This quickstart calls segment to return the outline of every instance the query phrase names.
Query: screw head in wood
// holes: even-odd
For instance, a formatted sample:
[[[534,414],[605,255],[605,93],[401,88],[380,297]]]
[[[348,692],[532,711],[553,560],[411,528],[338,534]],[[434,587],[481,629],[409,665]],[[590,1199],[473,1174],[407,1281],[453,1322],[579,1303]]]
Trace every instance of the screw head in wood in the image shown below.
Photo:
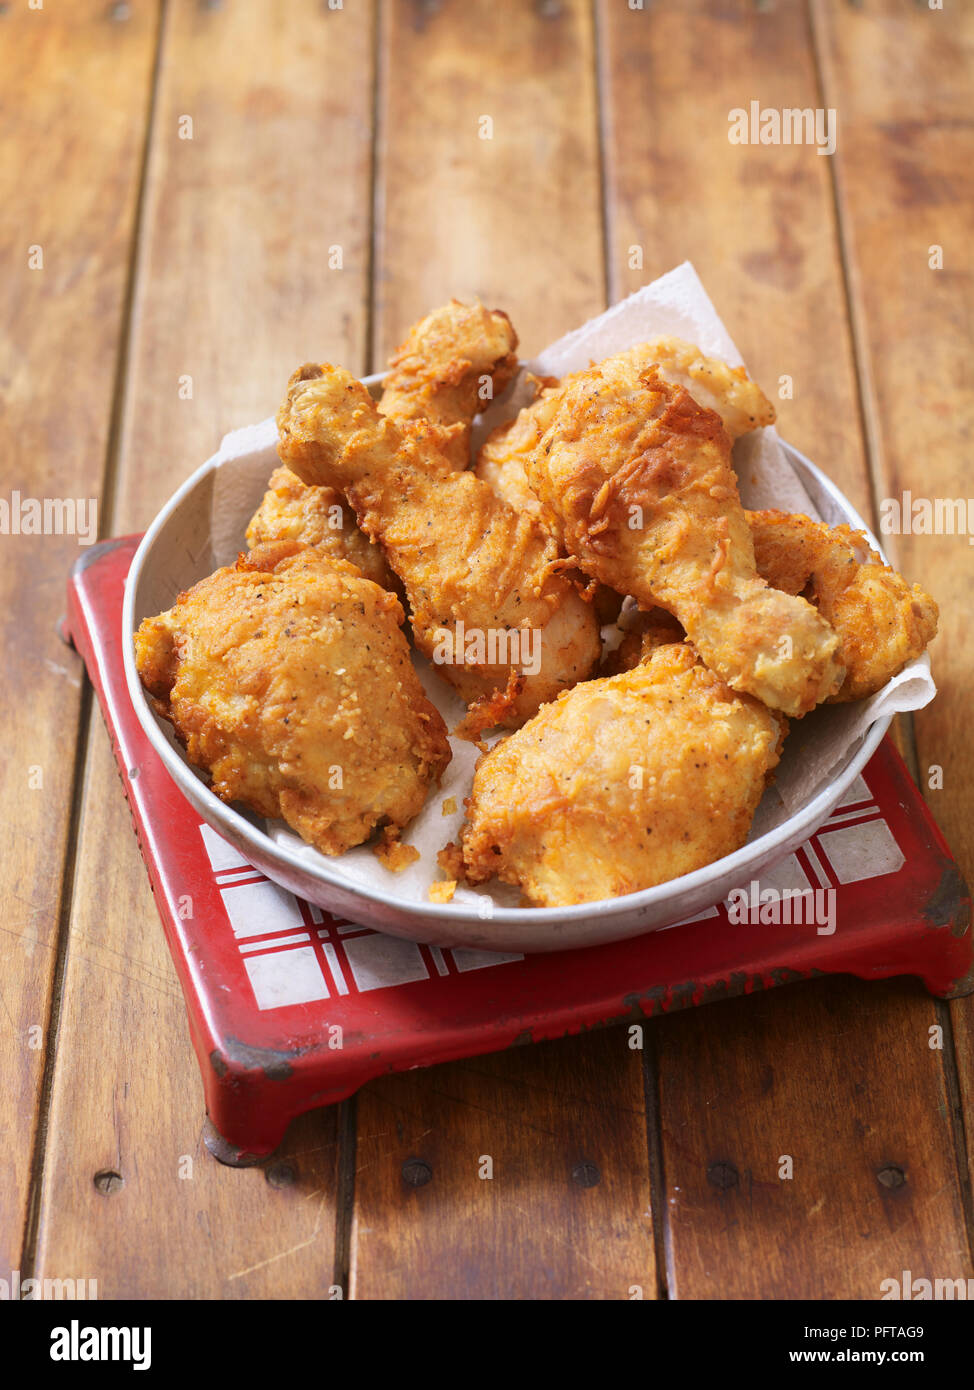
[[[424,1186],[431,1181],[433,1174],[432,1166],[424,1160],[417,1158],[410,1158],[403,1162],[401,1171],[404,1182],[409,1186],[416,1187]]]
[[[894,1190],[903,1186],[906,1182],[906,1174],[900,1165],[891,1163],[885,1165],[877,1171],[876,1177],[879,1183],[887,1189]]]
[[[296,1172],[293,1166],[286,1162],[281,1161],[270,1164],[265,1170],[265,1179],[272,1188],[281,1189],[293,1186],[296,1179]]]
[[[575,1183],[584,1188],[592,1188],[601,1181],[601,1171],[593,1161],[583,1160],[572,1167],[572,1178]]]
[[[95,1174],[93,1180],[96,1189],[104,1195],[111,1195],[121,1190],[124,1185],[124,1178],[118,1172],[111,1170],[102,1170]]]
[[[739,1185],[739,1173],[737,1168],[731,1161],[721,1160],[708,1165],[706,1176],[709,1183],[721,1191],[727,1191]]]

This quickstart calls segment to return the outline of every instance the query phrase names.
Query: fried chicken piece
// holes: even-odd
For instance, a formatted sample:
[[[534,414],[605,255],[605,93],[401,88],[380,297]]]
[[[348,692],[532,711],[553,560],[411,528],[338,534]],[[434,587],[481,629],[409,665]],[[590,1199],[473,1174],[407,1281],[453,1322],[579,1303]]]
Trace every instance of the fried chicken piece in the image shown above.
[[[743,368],[732,368],[724,361],[706,356],[697,347],[677,338],[665,337],[630,348],[609,361],[641,374],[655,365],[664,383],[684,387],[701,407],[714,410],[720,416],[731,442],[749,431],[774,423],[775,409]],[[535,516],[544,523],[545,512],[528,479],[527,456],[536,451],[542,435],[552,420],[564,389],[577,379],[578,373],[567,376],[561,384],[554,378],[540,379],[537,399],[521,410],[516,418],[493,430],[479,452],[475,471],[516,509]],[[611,600],[612,589],[600,585],[595,598],[601,622],[613,622],[619,613],[619,599]]]
[[[751,380],[743,367],[732,368],[725,361],[705,355],[696,346],[674,337],[664,337],[639,345],[619,355],[617,361],[626,361],[639,373],[656,364],[663,380],[670,385],[683,387],[700,407],[715,411],[720,417],[731,442],[752,430],[773,424],[776,418],[775,409],[758,385]]]
[[[543,708],[531,721],[479,759],[460,839],[467,881],[480,884],[495,875],[522,888],[532,905],[555,908],[639,891],[698,869],[738,849],[745,841],[768,775],[778,761],[784,721],[754,698],[738,695],[700,662],[686,643],[662,645],[632,671],[580,684]]]
[[[265,817],[280,817],[319,851],[335,856],[366,840],[380,826],[392,837],[420,811],[429,788],[451,759],[444,721],[424,693],[400,627],[405,615],[397,599],[346,562],[289,541],[262,546],[196,584],[167,612],[143,622],[135,638],[138,672],[159,713],[171,722],[192,763],[211,773],[213,791],[225,801],[241,801]]]
[[[493,429],[479,451],[474,472],[517,512],[530,516],[544,528],[549,529],[541,503],[529,484],[523,455],[536,447],[542,431],[557,403],[559,383],[557,378],[532,378],[539,388],[536,400],[522,409],[514,419]],[[590,595],[600,627],[615,622],[621,609],[622,596],[603,584],[595,584]]]
[[[589,676],[600,656],[600,639],[595,616],[569,579],[561,575],[556,548],[550,536],[529,517],[518,515],[470,472],[453,472],[438,446],[437,433],[418,424],[404,435],[393,421],[379,414],[367,390],[346,370],[332,366],[308,364],[293,375],[278,417],[281,459],[308,483],[338,487],[348,498],[365,533],[381,543],[387,559],[405,585],[416,644],[469,705],[484,702],[486,719],[516,727],[562,690]]]
[[[872,695],[925,649],[937,632],[938,606],[918,585],[911,586],[870,547],[865,536],[844,524],[833,528],[805,516],[770,510],[745,513],[753,538],[758,573],[779,591],[807,596],[838,634],[841,643],[840,658],[847,672],[840,689],[830,697],[830,702],[845,702]]]
[[[528,478],[564,548],[584,572],[621,593],[632,594],[643,607],[661,606],[679,620],[702,659],[734,689],[750,694],[794,717],[807,711],[840,687],[845,673],[838,656],[839,639],[822,616],[804,600],[769,587],[755,572],[753,547],[731,463],[729,438],[717,413],[699,406],[684,388],[666,383],[655,366],[642,367],[637,353],[614,356],[563,383],[558,402],[536,448],[524,456]]]
[[[391,361],[379,410],[408,429],[413,421],[421,421],[441,430],[440,445],[454,467],[465,467],[468,461],[470,422],[490,397],[480,398],[485,378],[491,380],[491,391],[503,389],[517,369],[517,337],[506,314],[453,300],[416,324]],[[402,589],[385,560],[380,547],[359,531],[353,511],[341,493],[329,487],[309,486],[287,468],[277,468],[268,481],[268,490],[247,529],[247,543],[251,548],[275,540],[293,540],[320,547],[328,554],[357,565],[366,577],[398,593]]]
[[[618,624],[623,633],[622,639],[614,650],[606,653],[600,666],[600,676],[611,676],[630,670],[649,657],[657,647],[685,641],[685,633],[679,622],[671,615],[661,608],[642,610],[634,608],[623,614]]]
[[[359,530],[354,512],[341,494],[330,488],[308,486],[289,469],[281,467],[275,470],[268,481],[268,489],[246,530],[246,541],[251,550],[270,542],[286,540],[314,546],[330,557],[354,564],[364,576],[383,587],[395,591],[398,582],[386,562],[381,548]]]
[[[911,586],[871,548],[864,534],[844,525],[831,528],[806,516],[770,510],[745,512],[752,535],[758,572],[774,588],[808,598],[836,631],[841,643],[841,659],[848,671],[842,686],[827,703],[843,703],[872,695],[922,652],[937,633],[938,605],[917,585]],[[604,658],[600,671],[604,676],[633,668],[658,645],[683,639],[682,629],[673,617],[658,608],[647,611],[633,610],[620,621],[624,634],[617,648]]]
[[[675,338],[660,338],[620,353],[611,361],[628,364],[641,373],[656,364],[661,378],[670,385],[683,386],[700,406],[720,414],[725,430],[732,442],[749,431],[775,423],[775,408],[742,368],[732,368],[724,361],[704,355],[697,347]],[[543,509],[528,479],[525,456],[535,450],[556,409],[562,384],[555,377],[536,379],[539,388],[536,399],[521,410],[515,418],[493,429],[479,452],[475,471],[515,508],[543,518]],[[574,373],[563,380],[566,387],[578,376]]]
[[[470,460],[470,425],[473,418],[509,383],[517,369],[517,335],[504,311],[486,309],[479,301],[469,306],[454,299],[416,324],[391,359],[378,409],[404,429],[413,420],[427,421],[442,430],[441,446],[453,469],[466,469]]]
[[[536,398],[526,406],[512,419],[494,428],[482,445],[475,464],[474,472],[516,510],[532,516],[543,523],[545,519],[545,512],[528,479],[525,458],[536,449],[542,434],[550,422],[560,398],[561,382],[556,378],[531,378],[537,389]]]

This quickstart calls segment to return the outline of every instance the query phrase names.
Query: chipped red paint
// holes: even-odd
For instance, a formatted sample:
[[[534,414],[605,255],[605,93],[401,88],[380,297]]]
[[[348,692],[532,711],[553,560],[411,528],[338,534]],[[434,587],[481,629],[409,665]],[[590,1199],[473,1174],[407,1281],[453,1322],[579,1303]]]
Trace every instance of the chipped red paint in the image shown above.
[[[355,971],[355,942],[376,933],[332,919],[283,893],[293,920],[287,930],[303,944],[281,951],[263,927],[241,946],[228,917],[228,893],[264,877],[243,867],[218,872],[205,851],[198,817],[176,788],[139,727],[126,690],[121,660],[123,583],[139,536],[94,545],[70,574],[66,631],[84,659],[103,711],[142,852],[185,999],[209,1114],[208,1146],[223,1161],[242,1165],[267,1155],[278,1145],[292,1117],[343,1098],[376,1075],[580,1032],[840,971],[872,979],[917,974],[933,994],[949,998],[974,990],[969,893],[945,842],[892,744],[886,739],[865,772],[868,788],[905,860],[899,870],[844,885],[834,878],[839,930],[827,937],[806,926],[731,925],[722,905],[715,916],[613,945],[516,959],[494,968],[475,966],[461,954],[407,945],[417,964],[413,975],[392,987],[369,987]],[[320,977],[328,996],[260,1010],[249,966],[258,950],[264,962],[296,950]],[[342,1029],[340,1050],[328,1045],[336,1025]],[[193,917],[180,914],[185,894],[192,897]]]

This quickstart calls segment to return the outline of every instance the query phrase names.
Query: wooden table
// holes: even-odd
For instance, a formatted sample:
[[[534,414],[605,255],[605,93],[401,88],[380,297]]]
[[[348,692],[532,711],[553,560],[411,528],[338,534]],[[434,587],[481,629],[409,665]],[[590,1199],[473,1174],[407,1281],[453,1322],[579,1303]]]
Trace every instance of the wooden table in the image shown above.
[[[0,5],[2,135],[4,490],[39,497],[98,497],[101,535],[138,530],[228,429],[270,414],[295,363],[329,357],[361,373],[379,367],[412,320],[447,297],[477,295],[512,312],[525,355],[683,259],[691,258],[759,382],[777,390],[782,433],[821,464],[867,516],[883,496],[967,497],[971,429],[972,6],[892,0],[699,0],[677,5],[621,0],[387,0],[255,2],[74,0],[70,6]],[[974,1002],[936,1003],[912,982],[818,981],[650,1021],[642,1053],[617,1029],[376,1081],[343,1106],[304,1117],[267,1168],[224,1169],[201,1148],[202,1096],[182,1005],[101,723],[80,668],[55,635],[75,536],[2,537],[4,732],[0,1033],[4,1041],[0,1270],[98,1280],[100,1297],[326,1298],[331,1285],[356,1298],[876,1298],[886,1276],[972,1276],[969,1148],[974,1127]],[[941,602],[936,704],[899,728],[901,747],[968,877],[974,877],[974,828],[967,739],[974,650],[967,637],[974,556],[963,536],[892,537],[893,558]],[[750,104],[836,110],[839,148],[730,145],[727,113]],[[433,1180],[411,1186],[404,1163],[421,1157]],[[482,1155],[494,1158],[494,1180],[477,1177]]]

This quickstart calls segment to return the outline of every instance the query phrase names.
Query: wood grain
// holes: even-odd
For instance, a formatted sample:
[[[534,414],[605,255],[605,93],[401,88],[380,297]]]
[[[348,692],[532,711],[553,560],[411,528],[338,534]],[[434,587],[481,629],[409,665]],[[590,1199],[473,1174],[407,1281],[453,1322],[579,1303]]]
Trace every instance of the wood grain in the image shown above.
[[[93,732],[89,769],[92,803],[80,841],[76,902],[72,917],[58,1070],[55,1083],[40,1228],[39,1276],[97,1279],[99,1298],[271,1298],[294,1292],[309,1297],[322,1297],[334,1278],[334,1202],[338,1156],[336,1110],[323,1110],[293,1126],[271,1169],[230,1170],[219,1165],[202,1146],[203,1110],[200,1076],[189,1041],[185,1008],[134,839],[106,735],[100,721]],[[283,1186],[270,1185],[283,1172]]]
[[[458,4],[432,0],[382,4],[375,244],[374,370],[379,368],[412,322],[449,297],[479,297],[510,312],[527,357],[605,306],[592,17],[585,0],[536,0],[502,8],[486,0]]]
[[[945,1011],[947,1017],[944,1023],[945,1034],[952,1033],[952,1039],[947,1035],[946,1045],[953,1043],[953,1074],[949,1073],[951,1108],[954,1120],[958,1167],[962,1183],[966,1184],[967,1214],[969,1234],[974,1228],[974,1007],[969,997],[951,1002]]]
[[[974,45],[974,17],[957,7],[938,14],[904,0],[856,8],[836,0],[697,0],[633,11],[621,0],[535,0],[517,8],[434,0],[352,5],[218,6],[168,0],[155,90],[156,7],[76,4],[3,14],[0,41],[14,49],[1,99],[0,228],[11,257],[0,364],[13,487],[37,496],[93,495],[109,461],[103,527],[138,530],[227,429],[270,414],[291,369],[307,357],[378,366],[412,320],[453,293],[509,308],[526,354],[680,260],[692,259],[756,376],[772,391],[790,374],[795,399],[777,399],[782,433],[825,467],[867,515],[874,492],[966,497],[963,444],[970,432],[970,121],[965,84]],[[98,715],[87,728],[76,857],[66,853],[79,699],[77,669],[52,636],[74,537],[0,538],[11,761],[0,795],[9,848],[0,951],[0,1034],[9,1058],[0,1139],[15,1176],[0,1191],[0,1261],[18,1267],[45,1048],[54,1067],[48,1125],[36,1157],[37,1274],[98,1279],[100,1297],[324,1298],[334,1285],[359,1298],[654,1298],[661,1283],[672,1297],[877,1297],[883,1277],[970,1275],[963,1182],[974,1129],[974,1007],[957,1002],[943,1052],[929,1048],[929,1027],[948,1016],[910,982],[821,981],[651,1021],[643,1063],[622,1028],[384,1079],[364,1088],[350,1112],[322,1111],[299,1120],[272,1165],[249,1171],[223,1169],[201,1149],[202,1093],[179,993]],[[943,765],[945,786],[928,797],[971,877],[970,782],[963,735],[970,662],[963,626],[972,551],[957,537],[890,538],[901,564],[941,600],[944,632],[933,652],[942,694],[917,723],[920,766]],[[732,148],[726,115],[755,97],[765,106],[835,106],[841,123],[834,161],[806,148]],[[66,891],[72,899],[56,1050],[43,1032],[50,1006],[57,918]],[[152,133],[128,337],[123,331],[143,140],[151,110]],[[341,1206],[355,1148],[349,1252]],[[44,272],[21,271],[32,244],[44,245]],[[43,791],[24,792],[28,766],[43,768]],[[929,244],[944,245],[945,270],[927,268]],[[31,1024],[41,1024],[44,1049],[23,1045]]]
[[[206,6],[179,0],[169,7],[152,139],[132,346],[114,524],[117,531],[144,527],[177,484],[215,451],[225,431],[262,420],[276,411],[292,370],[304,361],[336,359],[354,371],[364,371],[369,250],[372,28],[371,7],[355,4],[334,11],[314,0],[296,0],[286,6]],[[179,138],[187,117],[192,120],[192,139]],[[191,378],[192,399],[185,398],[186,378]]]
[[[630,1284],[656,1295],[639,1054],[628,1050],[623,1033],[578,1039],[376,1082],[360,1093],[351,1262],[353,1293],[366,1298],[627,1298]],[[526,356],[604,307],[593,35],[588,7],[580,3],[536,4],[503,10],[481,1],[468,5],[407,4],[382,6],[379,151],[376,198],[375,366],[415,319],[449,296],[478,295],[510,311]],[[408,1187],[401,1166],[412,1158],[428,1162],[434,1177],[421,1188]],[[570,1169],[588,1157],[603,1175],[594,1189],[580,1188]],[[485,114],[493,119],[493,139],[478,139],[478,119]],[[494,1157],[494,1179],[478,1177],[480,1155]]]
[[[95,524],[108,448],[119,339],[127,284],[155,38],[155,6],[146,4],[127,23],[110,23],[101,0],[81,0],[69,7],[9,8],[0,21],[0,239],[4,268],[0,374],[4,428],[4,497],[85,500],[83,522]],[[0,1046],[4,1055],[0,1134],[6,1177],[0,1188],[0,1268],[20,1268],[41,1084],[52,1039],[50,1012],[69,840],[81,687],[81,668],[56,635],[68,567],[86,551],[75,534],[17,535],[0,535],[0,656],[3,668],[5,760],[0,795],[0,820],[4,833],[4,871],[0,899]]]
[[[969,6],[948,6],[941,12],[896,0],[880,15],[815,0],[813,11],[827,98],[842,111],[843,131],[837,166],[840,207],[848,226],[849,280],[865,385],[866,415],[873,447],[878,498],[967,499],[970,495],[969,441],[974,423],[974,376],[970,348],[974,287],[969,233],[974,215],[974,118],[971,107],[970,76],[974,53],[974,13]],[[919,784],[968,881],[974,881],[974,775],[971,764],[970,712],[974,657],[969,637],[974,551],[965,535],[893,535],[883,537],[904,573],[927,588],[940,604],[940,631],[931,652],[939,696],[914,717]],[[952,1003],[963,1118],[957,1117],[960,1160],[974,1149],[974,999]],[[937,247],[942,248],[943,267],[930,264]]]
[[[222,432],[271,413],[295,364],[315,355],[362,366],[365,330],[370,148],[371,13],[364,5],[333,12],[315,3],[208,8],[184,2],[168,5],[152,135],[114,518],[116,530],[143,528],[172,489],[217,447]],[[87,762],[77,883],[62,1007],[62,1043],[53,1094],[39,1250],[42,1272],[89,1271],[105,1297],[325,1297],[335,1275],[337,1112],[324,1111],[295,1125],[279,1158],[294,1171],[281,1187],[271,1187],[263,1171],[224,1169],[200,1149],[202,1091],[184,1011],[105,738],[98,727]],[[118,1172],[124,1185],[105,1193],[93,1184],[99,1172]],[[193,117],[193,140],[178,139],[180,116]],[[179,377],[192,376],[193,399],[179,399]],[[329,269],[329,246],[342,246],[342,269]],[[192,1159],[192,1178],[179,1177],[183,1155]]]
[[[670,1297],[721,1299],[879,1299],[882,1280],[911,1269],[916,1277],[968,1277],[972,1274],[940,1052],[929,1048],[930,1000],[915,983],[840,980],[789,986],[786,991],[720,1004],[665,1020],[659,1038],[668,1279]]]
[[[801,2],[760,10],[749,0],[691,0],[679,6],[648,5],[642,10],[603,0],[599,4],[609,275],[613,301],[685,260],[691,260],[754,376],[777,407],[781,434],[826,470],[868,518],[871,505],[832,196],[830,160],[807,145],[754,146],[730,144],[728,114],[757,98],[763,107],[818,106],[816,71]],[[792,400],[780,396],[782,376],[791,377]],[[638,249],[643,268],[628,266]]]
[[[877,1297],[879,1279],[903,1268],[951,1269],[967,1256],[961,1196],[952,1162],[954,1138],[945,1104],[944,1054],[927,1049],[927,1028],[938,1021],[932,1000],[900,990],[830,982],[662,1021],[658,1026],[667,1275],[670,1297]],[[808,146],[732,146],[727,139],[729,111],[759,98],[762,107],[819,107],[822,97],[803,4],[781,5],[761,11],[744,1],[697,0],[681,9],[600,7],[610,282],[628,290],[642,277],[628,270],[629,247],[639,244],[653,252],[644,277],[691,258],[758,380],[773,386],[782,372],[794,376],[795,400],[780,402],[780,432],[818,461],[868,517],[872,511],[870,484],[829,159]],[[883,1145],[912,1175],[890,1211],[878,1205],[875,1172]],[[800,1176],[793,1182],[777,1180],[776,1160],[792,1152]],[[810,1080],[808,1058],[822,1059],[829,1085],[824,1091]],[[725,1160],[740,1177],[731,1192],[719,1187]],[[873,179],[863,168],[858,185],[868,200]],[[800,1241],[801,1260],[786,1258]],[[890,1056],[890,1028],[900,1043]],[[856,1116],[872,1136],[866,1145]]]
[[[389,1078],[370,1085],[359,1098],[351,1289],[354,1297],[408,1299],[626,1299],[657,1296],[643,1099],[638,1084],[638,1053],[629,1050],[627,1029],[615,1029]]]

